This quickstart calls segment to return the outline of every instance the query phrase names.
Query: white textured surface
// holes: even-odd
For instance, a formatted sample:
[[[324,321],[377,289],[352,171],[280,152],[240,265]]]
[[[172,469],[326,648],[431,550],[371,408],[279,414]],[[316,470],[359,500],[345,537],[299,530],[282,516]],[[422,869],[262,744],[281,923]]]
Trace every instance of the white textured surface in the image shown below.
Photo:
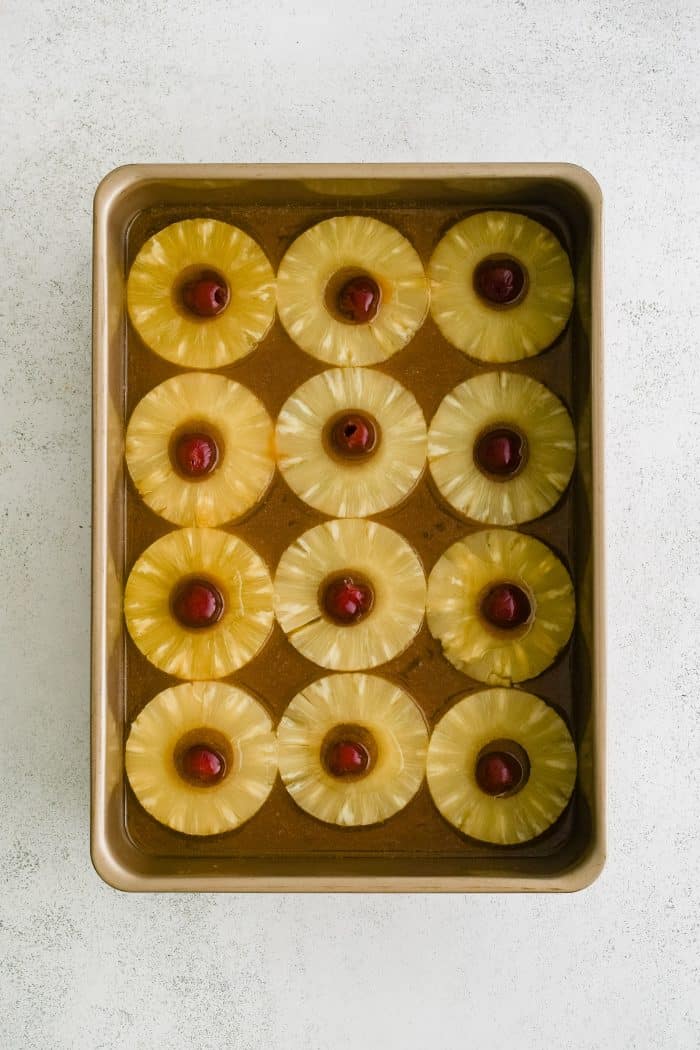
[[[7,1004],[0,1041],[3,1050],[152,1049],[314,1050],[463,1048],[695,1050],[700,1044],[699,969],[698,612],[698,397],[698,28],[694,1],[462,0],[347,0],[343,3],[140,0],[4,0],[1,17],[3,232],[0,509],[5,624],[0,632],[4,791],[0,814],[3,883],[0,967]],[[90,206],[96,182],[111,168],[126,161],[294,160],[571,160],[589,167],[602,183],[607,205],[607,333],[610,632],[610,861],[592,889],[571,897],[162,897],[117,895],[94,876],[88,858],[88,730]]]

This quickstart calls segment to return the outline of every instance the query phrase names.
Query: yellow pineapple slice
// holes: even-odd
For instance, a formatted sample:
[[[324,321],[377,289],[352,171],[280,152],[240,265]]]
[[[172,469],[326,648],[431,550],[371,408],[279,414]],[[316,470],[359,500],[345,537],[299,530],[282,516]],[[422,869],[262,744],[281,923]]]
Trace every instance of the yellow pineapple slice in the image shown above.
[[[423,472],[426,452],[426,428],[423,414],[413,395],[392,378],[377,372],[359,368],[329,370],[308,380],[287,400],[278,417],[276,439],[279,466],[288,484],[301,499],[323,513],[340,517],[359,517],[377,513],[401,501],[413,488]]]
[[[296,803],[304,810],[320,820],[341,826],[363,826],[386,820],[404,807],[415,795],[424,777],[427,734],[425,721],[420,710],[408,693],[383,678],[366,674],[337,674],[315,681],[296,696],[286,710],[278,728],[279,768],[285,786]]]
[[[217,682],[204,681],[184,684],[164,690],[149,702],[133,723],[126,745],[125,762],[129,782],[140,803],[157,821],[183,834],[200,836],[219,834],[236,828],[255,814],[268,797],[277,773],[277,747],[270,717],[258,701],[240,688]]]
[[[265,644],[273,625],[271,580],[265,564],[256,552],[238,537],[219,530],[191,528],[174,531],[158,539],[140,556],[130,573],[125,590],[124,606],[127,628],[137,647],[158,668],[178,678],[217,679],[230,674],[251,660]]]
[[[494,685],[507,685],[534,677],[551,665],[572,634],[575,615],[574,591],[570,576],[561,561],[540,540],[507,530],[494,529],[475,533],[453,544],[441,557],[431,572],[428,585],[427,620],[431,633],[441,641],[445,655],[455,667],[479,681]]]
[[[536,355],[551,345],[564,329],[573,307],[574,282],[568,257],[556,237],[542,225],[520,214],[488,210],[471,216],[454,225],[437,245],[429,265],[432,292],[431,309],[434,319],[447,340],[472,358],[489,362],[510,362]]]
[[[544,514],[555,506],[570,480],[576,455],[576,441],[570,416],[561,401],[543,385],[525,376],[507,372],[493,372],[477,376],[459,385],[443,400],[430,426],[428,453],[431,473],[443,497],[460,513],[474,520],[494,525],[511,525],[531,520]]]
[[[442,816],[466,835],[482,841],[502,845],[513,845],[529,841],[547,830],[564,811],[574,788],[577,764],[575,747],[566,725],[555,711],[535,695],[506,688],[494,688],[464,697],[445,714],[432,733],[427,758],[427,781],[433,799]]]
[[[361,216],[344,216],[325,220],[306,231],[290,246],[279,267],[277,279],[278,309],[283,324],[290,336],[303,350],[322,361],[341,366],[368,365],[385,360],[408,343],[423,322],[428,310],[428,283],[419,257],[408,241],[392,227],[375,219]]]
[[[278,621],[294,647],[309,659],[328,669],[350,671],[374,667],[395,657],[408,646],[420,628],[424,617],[426,585],[421,563],[413,548],[396,532],[374,522],[361,519],[343,519],[328,522],[307,531],[283,553],[275,578],[275,609]]]
[[[252,238],[236,227],[213,219],[200,218],[176,222],[158,232],[144,244],[131,267],[127,284],[127,304],[132,323],[147,346],[160,356],[177,365],[188,368],[209,369],[230,365],[251,352],[265,336],[273,323],[275,312],[275,283],[273,270],[263,251]]]
[[[274,475],[273,425],[261,402],[243,386],[222,376],[203,373],[189,373],[176,376],[160,384],[141,400],[132,414],[126,434],[126,462],[135,486],[148,506],[158,514],[177,525],[216,526],[240,517],[262,498]]]

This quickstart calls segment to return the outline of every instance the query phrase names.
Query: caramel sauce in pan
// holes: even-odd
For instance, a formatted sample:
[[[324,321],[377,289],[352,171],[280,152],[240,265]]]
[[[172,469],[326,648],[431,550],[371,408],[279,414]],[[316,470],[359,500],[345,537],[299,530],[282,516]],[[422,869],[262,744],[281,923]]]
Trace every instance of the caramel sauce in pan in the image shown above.
[[[175,858],[269,858],[272,872],[275,858],[327,864],[325,869],[342,873],[342,857],[410,859],[410,871],[464,870],[517,858],[546,858],[565,850],[587,821],[586,807],[578,792],[560,820],[536,840],[518,847],[498,847],[471,841],[446,822],[434,807],[425,782],[413,800],[385,824],[358,829],[339,828],[316,821],[298,809],[278,779],[269,798],[255,817],[233,832],[208,838],[188,837],[160,825],[144,811],[126,785],[126,831],[138,849],[147,854]],[[426,265],[438,240],[456,221],[481,208],[460,208],[452,203],[393,204],[379,198],[286,205],[155,207],[140,213],[129,227],[125,248],[127,270],[141,246],[154,232],[179,219],[209,215],[241,227],[260,244],[276,270],[287,247],[306,227],[337,214],[369,214],[392,225],[410,240]],[[459,382],[495,367],[473,362],[447,342],[429,316],[409,345],[376,368],[403,383],[416,397],[429,423],[443,397]],[[389,663],[373,671],[408,689],[422,709],[431,728],[462,693],[488,688],[456,670],[441,653],[441,647],[424,626],[409,648]],[[284,401],[304,380],[330,367],[297,349],[277,318],[268,336],[253,353],[236,364],[216,371],[244,384],[260,398],[274,419]],[[406,502],[374,517],[410,540],[422,559],[426,575],[450,544],[481,527],[463,520],[440,498],[426,473]],[[257,695],[277,722],[297,690],[328,673],[298,654],[277,625],[260,655],[227,679]],[[283,550],[305,530],[328,519],[299,500],[277,474],[267,496],[244,519],[224,527],[252,544],[274,572]],[[537,357],[500,367],[532,376],[556,392],[576,418],[589,395],[588,346],[574,308],[572,320],[552,348]],[[590,661],[578,625],[572,640],[553,667],[521,686],[550,702],[576,734],[586,723],[590,692]],[[551,545],[576,578],[588,558],[591,514],[578,467],[561,503],[548,515],[519,528]],[[127,324],[126,418],[149,389],[181,371],[147,349],[131,325]],[[139,652],[125,632],[126,664],[124,740],[131,722],[150,699],[178,681],[153,667]],[[149,544],[174,527],[149,510],[126,479],[126,572]],[[517,209],[550,227],[568,250],[577,273],[572,233],[561,216],[548,206],[525,206]]]

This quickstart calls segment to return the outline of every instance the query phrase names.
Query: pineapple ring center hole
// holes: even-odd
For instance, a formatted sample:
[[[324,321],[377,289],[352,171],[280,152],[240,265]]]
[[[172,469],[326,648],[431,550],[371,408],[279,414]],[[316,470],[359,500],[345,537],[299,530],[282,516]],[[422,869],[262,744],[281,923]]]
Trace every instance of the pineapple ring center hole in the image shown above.
[[[497,739],[488,743],[477,755],[474,771],[475,778],[480,789],[486,794],[495,798],[506,798],[515,795],[524,788],[530,777],[531,766],[528,754],[522,746],[510,739]]]
[[[171,435],[168,450],[170,461],[177,474],[188,481],[199,481],[207,478],[215,471],[222,461],[224,450],[224,441],[219,429],[207,421],[191,420],[177,428]]]
[[[381,438],[381,427],[373,416],[362,410],[348,409],[336,414],[328,420],[323,430],[322,438],[325,449],[332,457],[350,463],[360,463],[371,457],[377,451]]]
[[[332,275],[327,283],[324,297],[327,310],[336,320],[349,325],[367,324],[377,316],[382,302],[382,290],[378,281],[364,270],[354,267],[344,267]]]
[[[479,298],[493,308],[510,308],[520,303],[527,294],[529,283],[528,273],[523,264],[512,256],[501,254],[493,254],[482,259],[474,269],[472,277],[474,289]]]
[[[491,628],[511,639],[522,637],[529,629],[534,619],[535,601],[531,591],[522,584],[507,580],[495,580],[482,590],[478,600],[478,608],[483,621]]]
[[[364,575],[353,570],[349,569],[328,576],[320,585],[318,595],[318,604],[324,615],[336,625],[344,627],[354,626],[370,614],[374,605],[375,596],[373,586]]]
[[[520,474],[527,464],[529,453],[527,437],[521,429],[511,423],[489,424],[478,434],[473,447],[474,462],[481,473],[492,480],[502,482],[508,481]]]
[[[378,758],[378,747],[374,735],[366,727],[355,724],[338,724],[328,731],[322,741],[320,751],[321,762],[326,772],[332,777],[350,782],[365,778],[375,766]]]
[[[208,727],[200,727],[187,732],[178,740],[173,753],[173,760],[179,776],[189,784],[196,787],[211,787],[220,783],[234,768],[234,749],[229,739],[218,730]]]
[[[225,276],[214,268],[198,265],[186,268],[178,275],[173,288],[173,299],[177,308],[189,319],[207,320],[221,315],[229,305],[231,297],[230,286]]]
[[[184,628],[197,631],[215,626],[223,616],[226,605],[225,596],[219,584],[204,576],[194,575],[180,579],[170,593],[170,608],[173,616]]]

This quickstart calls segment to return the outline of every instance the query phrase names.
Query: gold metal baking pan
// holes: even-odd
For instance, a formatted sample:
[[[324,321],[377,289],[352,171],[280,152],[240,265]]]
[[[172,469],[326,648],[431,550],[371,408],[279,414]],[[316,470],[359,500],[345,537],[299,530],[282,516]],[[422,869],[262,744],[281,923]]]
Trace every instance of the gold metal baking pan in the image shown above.
[[[97,188],[94,210],[94,446],[92,684],[92,858],[99,875],[114,887],[136,891],[571,891],[587,886],[600,872],[604,858],[604,656],[602,456],[602,329],[601,194],[593,177],[576,166],[551,164],[452,164],[444,165],[148,165],[117,168]],[[573,573],[579,614],[573,640],[555,665],[525,685],[560,710],[572,730],[579,756],[578,783],[570,806],[549,832],[519,847],[495,847],[467,839],[439,816],[425,784],[407,807],[386,823],[357,830],[324,825],[299,811],[279,781],[257,816],[232,833],[207,838],[187,837],[158,824],[138,805],[124,774],[124,746],[130,723],[152,696],[175,681],[149,664],[127,636],[122,615],[123,584],[138,554],[172,527],[144,507],[124,472],[123,449],[124,426],[139,398],[178,369],[147,351],[126,318],[125,279],[136,252],[152,233],[178,219],[209,215],[238,225],[257,240],[275,268],[293,238],[313,223],[337,214],[368,214],[392,224],[412,242],[425,264],[445,229],[467,214],[488,208],[518,210],[548,225],[568,249],[577,283],[572,321],[552,350],[509,367],[543,381],[568,403],[577,430],[578,460],[573,482],[555,511],[521,528],[557,548]],[[409,345],[380,367],[410,387],[429,421],[447,390],[484,369],[448,344],[430,317]],[[253,389],[273,417],[298,384],[326,367],[297,349],[278,321],[255,353],[223,371]],[[425,626],[407,651],[379,670],[406,688],[419,702],[431,727],[455,696],[478,687],[448,663]],[[404,504],[375,517],[408,537],[429,571],[450,543],[474,529],[443,506],[425,477]],[[253,545],[274,569],[284,548],[305,529],[325,519],[294,496],[278,475],[257,512],[229,527]],[[298,689],[320,674],[276,629],[261,654],[230,678],[260,697],[277,720]]]

